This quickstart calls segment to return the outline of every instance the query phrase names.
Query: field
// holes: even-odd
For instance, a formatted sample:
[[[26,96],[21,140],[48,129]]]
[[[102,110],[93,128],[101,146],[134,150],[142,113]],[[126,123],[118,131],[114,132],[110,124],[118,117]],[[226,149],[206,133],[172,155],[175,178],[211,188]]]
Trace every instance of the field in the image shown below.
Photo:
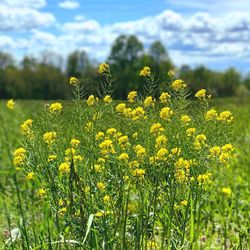
[[[63,102],[63,111],[48,112],[50,102],[40,101],[17,101],[13,110],[7,109],[5,100],[0,102],[0,117],[1,121],[0,136],[0,211],[1,249],[224,249],[250,249],[250,231],[250,102],[246,99],[219,99],[210,101],[210,106],[219,112],[230,110],[235,118],[230,125],[207,125],[203,120],[207,108],[202,104],[203,100],[196,100],[185,102],[184,97],[180,97],[176,102],[171,102],[174,111],[173,118],[164,120],[164,113],[160,120],[155,116],[165,107],[148,100],[147,117],[141,122],[139,118],[132,122],[117,113],[118,102],[85,105],[77,99],[73,102]],[[233,144],[233,156],[222,163],[210,157],[208,147],[221,145]],[[196,149],[184,136],[185,131],[192,125],[208,137],[206,144],[196,136]],[[169,138],[166,146],[160,146],[155,159],[149,158],[144,150],[151,155],[155,147],[153,139],[165,135]],[[20,147],[25,147],[27,152],[20,153],[21,159],[18,164],[12,164],[13,152]],[[188,109],[192,122],[183,119],[183,126],[174,118],[176,113],[184,115]],[[20,133],[20,125],[29,118],[33,120],[32,129],[27,124],[26,137]],[[181,150],[177,148],[173,139],[176,133]],[[174,170],[164,170],[168,164],[176,166]],[[113,137],[112,141],[118,140],[119,145],[108,145]],[[151,127],[156,121],[161,122],[162,126]],[[44,138],[44,133],[56,130],[57,134],[48,134]],[[110,130],[105,135],[97,132]],[[179,167],[176,162],[186,165]],[[12,229],[12,240],[9,234]],[[179,177],[184,172],[185,176]]]

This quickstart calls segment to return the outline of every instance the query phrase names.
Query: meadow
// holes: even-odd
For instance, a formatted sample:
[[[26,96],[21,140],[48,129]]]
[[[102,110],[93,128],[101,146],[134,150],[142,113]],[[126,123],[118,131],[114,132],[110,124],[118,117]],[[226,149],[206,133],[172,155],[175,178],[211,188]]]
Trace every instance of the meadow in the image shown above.
[[[1,249],[250,249],[250,234],[250,101],[238,98],[210,99],[209,93],[203,90],[197,93],[195,100],[189,100],[185,84],[180,80],[172,79],[156,100],[152,97],[154,93],[154,80],[147,71],[142,74],[146,81],[145,95],[130,91],[127,101],[113,101],[110,95],[109,74],[104,67],[107,79],[102,98],[88,97],[87,101],[82,99],[82,90],[77,79],[72,79],[71,84],[75,94],[75,99],[67,102],[43,101],[17,101],[6,108],[6,101],[0,101],[0,117],[1,121],[0,138],[0,211]]]

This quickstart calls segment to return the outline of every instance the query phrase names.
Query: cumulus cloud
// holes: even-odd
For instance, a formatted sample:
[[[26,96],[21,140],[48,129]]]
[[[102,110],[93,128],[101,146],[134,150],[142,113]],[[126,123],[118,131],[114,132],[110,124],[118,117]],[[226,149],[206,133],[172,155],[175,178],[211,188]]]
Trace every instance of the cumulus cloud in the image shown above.
[[[191,15],[187,16],[171,10],[166,10],[154,16],[148,16],[137,20],[125,22],[119,22],[106,25],[102,25],[95,20],[88,19],[84,17],[75,18],[73,22],[67,22],[60,25],[57,35],[37,29],[33,30],[26,44],[23,40],[22,45],[27,47],[35,53],[44,49],[49,48],[54,51],[66,55],[74,49],[83,49],[90,53],[92,57],[102,60],[108,55],[111,45],[119,34],[134,34],[148,47],[154,40],[159,40],[165,45],[173,59],[174,62],[178,65],[185,63],[200,63],[210,61],[222,60],[222,58],[234,60],[246,60],[250,53],[250,16],[240,12],[231,12],[225,15],[217,16],[210,13],[199,11]],[[0,48],[6,46],[14,48],[16,41],[10,38],[5,37],[0,45]],[[7,26],[8,23],[1,22],[0,25],[0,30]],[[28,26],[19,22],[19,26]]]
[[[51,25],[51,24],[55,22],[55,17],[51,13],[41,12],[37,9],[43,6],[47,2],[40,0],[37,1],[33,0],[27,0],[22,2],[17,0],[4,0],[0,4],[0,31],[27,30],[43,27],[47,27]],[[14,5],[11,8],[10,5]],[[17,2],[17,5],[14,4]]]
[[[67,0],[59,3],[59,7],[66,9],[76,9],[80,7],[80,4],[78,2],[74,1],[69,1]]]
[[[46,6],[46,0],[1,0],[1,4],[10,6],[11,7],[34,8],[41,8]]]

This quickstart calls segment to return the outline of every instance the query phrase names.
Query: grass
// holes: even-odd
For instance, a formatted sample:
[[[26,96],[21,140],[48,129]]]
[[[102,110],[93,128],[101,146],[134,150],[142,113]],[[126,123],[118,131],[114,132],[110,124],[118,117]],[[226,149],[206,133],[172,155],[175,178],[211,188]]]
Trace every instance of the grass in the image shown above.
[[[72,183],[61,177],[56,182],[57,189],[51,188],[51,193],[47,199],[38,199],[37,190],[40,185],[47,181],[47,184],[53,185],[53,180],[47,177],[48,171],[38,176],[37,181],[33,184],[14,171],[11,161],[13,150],[24,143],[19,130],[20,124],[29,117],[40,123],[34,127],[42,139],[42,133],[57,128],[56,122],[63,126],[60,136],[66,138],[56,147],[64,151],[66,143],[73,136],[81,137],[81,144],[90,139],[79,133],[73,133],[79,124],[83,125],[93,114],[86,106],[84,115],[89,118],[80,120],[76,115],[79,110],[74,108],[74,114],[65,112],[65,117],[47,121],[40,107],[47,102],[33,101],[19,101],[16,109],[12,111],[6,109],[5,102],[0,102],[0,113],[2,117],[0,135],[0,148],[1,152],[0,165],[1,176],[0,185],[0,223],[2,248],[6,247],[5,243],[9,236],[9,232],[14,228],[18,228],[22,231],[21,238],[14,243],[8,245],[7,249],[28,249],[28,245],[32,245],[33,249],[73,249],[80,248],[77,243],[80,238],[87,250],[93,246],[97,249],[166,249],[167,245],[174,249],[250,249],[250,185],[249,181],[250,167],[250,101],[234,98],[213,100],[211,105],[220,111],[229,110],[234,114],[235,120],[231,134],[224,133],[225,138],[219,138],[223,132],[221,131],[212,139],[216,141],[226,141],[230,139],[236,149],[237,155],[228,165],[222,166],[213,163],[210,167],[213,175],[213,182],[202,191],[183,191],[181,187],[177,194],[175,189],[163,194],[164,199],[169,195],[168,202],[172,203],[161,207],[162,211],[157,212],[157,204],[163,204],[165,200],[157,200],[159,189],[153,185],[154,181],[144,183],[138,180],[134,182],[131,191],[139,203],[135,204],[144,212],[136,211],[139,216],[132,216],[126,211],[135,209],[129,202],[129,191],[124,183],[122,184],[117,177],[124,169],[114,170],[116,175],[107,177],[112,179],[113,184],[109,185],[109,194],[116,202],[112,210],[121,213],[113,219],[106,217],[98,219],[94,215],[98,210],[89,211],[88,215],[81,213],[81,209],[97,209],[96,204],[89,204],[82,208],[81,204],[87,201],[82,200],[78,188],[82,184],[72,177]],[[40,168],[38,162],[45,162],[47,158],[46,150],[41,141],[32,145],[28,144],[36,160],[30,160],[31,168],[35,172],[34,168]],[[108,113],[109,120],[104,119],[95,132],[103,128],[116,127],[124,133],[127,125],[125,120],[118,120],[112,110],[101,110]],[[60,195],[65,194],[69,195],[73,194],[72,189],[74,189],[74,195],[80,199],[75,201],[77,205],[72,206],[74,197],[69,197],[68,212],[61,217],[50,209],[50,205],[57,211],[65,205],[57,207]],[[101,202],[104,195],[95,191],[93,201]],[[152,148],[154,147],[148,138],[151,135],[145,134],[142,141]],[[232,194],[228,196],[219,191],[224,187],[230,187]],[[189,205],[174,209],[174,205],[179,206],[184,196]],[[99,177],[92,170],[93,177],[87,183],[100,181]],[[71,244],[64,244],[61,235],[67,240],[72,240]],[[115,164],[110,162],[110,167],[119,166],[115,159]],[[83,217],[77,217],[72,215],[79,212]],[[88,160],[94,163],[95,159],[88,156]],[[72,106],[63,103],[70,111]],[[156,178],[160,178],[160,172],[157,176],[152,173]],[[154,113],[149,118],[155,119]],[[72,185],[66,188],[61,185]],[[191,154],[187,149],[186,155]],[[155,213],[160,217],[154,218]],[[105,241],[106,246],[101,246]],[[176,131],[173,125],[172,131]],[[130,241],[129,235],[133,235]],[[135,190],[141,191],[137,194]],[[118,209],[119,205],[124,207]],[[144,207],[149,208],[144,211]],[[42,152],[43,156],[38,154]],[[147,188],[148,192],[144,192]]]

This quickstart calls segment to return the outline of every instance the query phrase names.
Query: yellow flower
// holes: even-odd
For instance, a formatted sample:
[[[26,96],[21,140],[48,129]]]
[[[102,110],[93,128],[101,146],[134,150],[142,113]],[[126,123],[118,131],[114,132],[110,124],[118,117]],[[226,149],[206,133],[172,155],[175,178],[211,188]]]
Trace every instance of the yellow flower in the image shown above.
[[[160,102],[162,103],[166,103],[171,97],[171,95],[169,93],[165,92],[161,93],[161,94],[159,98]]]
[[[151,240],[150,239],[147,243],[147,247],[152,250],[158,249],[157,248],[158,246],[156,242]]]
[[[203,145],[205,145],[207,139],[205,135],[204,134],[201,134],[197,135],[195,139],[194,144],[195,149],[199,150],[201,149]]]
[[[104,138],[105,134],[101,131],[97,133],[95,137],[96,140],[99,140]]]
[[[97,212],[95,213],[95,217],[99,217],[98,218],[103,216],[105,213],[102,211]]]
[[[208,111],[207,110],[205,117],[205,119],[209,121],[214,120],[216,120],[218,118],[218,114],[216,110],[212,109]]]
[[[191,120],[190,116],[186,115],[182,115],[180,120],[182,123],[186,123],[185,124],[190,122]]]
[[[145,107],[154,106],[154,103],[155,101],[152,96],[147,96],[149,97],[146,97],[144,101],[144,105]]]
[[[21,147],[17,149],[16,149],[13,154],[15,158],[16,157],[19,156],[24,157],[27,151],[25,151],[27,150]]]
[[[209,152],[210,150],[210,155],[213,156],[219,156],[221,151],[220,147],[218,146],[214,146],[211,148],[210,148]]]
[[[181,148],[176,147],[172,149],[171,150],[171,154],[168,156],[173,157],[171,156],[175,155],[179,156],[181,152]]]
[[[129,144],[128,136],[124,135],[126,136],[122,136],[118,138],[118,144],[121,146],[125,146]]]
[[[105,184],[102,182],[98,182],[97,184],[97,188],[100,190],[104,190],[105,188]]]
[[[201,99],[205,99],[206,97],[206,90],[204,89],[202,89],[198,91],[195,95],[196,98]]]
[[[33,179],[35,175],[34,172],[31,172],[27,174],[26,177],[27,180],[32,180]]]
[[[157,159],[160,160],[166,160],[167,159],[166,156],[168,154],[168,150],[165,148],[160,148],[157,153],[156,156]]]
[[[210,173],[204,173],[206,174],[202,174],[197,176],[197,180],[199,184],[200,185],[204,184],[208,184],[211,183],[211,178],[212,174]]]
[[[179,203],[183,206],[187,206],[188,203],[187,200],[183,200]]]
[[[41,188],[38,190],[38,196],[39,194],[40,198],[44,198],[45,197],[47,192],[46,191],[45,189]]]
[[[50,162],[54,161],[57,157],[57,155],[49,155],[48,158],[48,162]]]
[[[49,109],[50,113],[54,113],[59,112],[57,113],[61,112],[61,111],[63,107],[61,103],[57,102],[56,103],[52,103],[49,107]]]
[[[138,169],[138,168],[134,170],[132,174],[133,174],[133,176],[141,178],[144,178],[145,172],[145,170],[143,169]]]
[[[167,141],[167,138],[165,136],[161,135],[156,138],[156,142],[155,146],[156,148],[160,148],[166,145]]]
[[[139,163],[137,160],[135,160],[131,162],[130,161],[129,166],[132,168],[138,168],[140,164]]]
[[[233,145],[231,144],[226,144],[222,146],[221,149],[223,152],[227,152],[231,153],[234,149]]]
[[[136,145],[134,149],[135,153],[136,153],[137,157],[141,158],[145,157],[146,153],[146,149],[140,145]]]
[[[167,74],[167,76],[173,78],[175,74],[175,71],[174,70],[170,70]]]
[[[77,78],[75,77],[70,77],[69,84],[72,85],[76,86],[79,82]]]
[[[165,107],[161,109],[160,114],[160,118],[164,120],[170,120],[171,116],[174,114],[172,110],[170,109],[172,108],[166,107]]]
[[[185,84],[183,80],[179,79],[178,79],[174,81],[173,81],[171,85],[171,86],[174,90],[178,91],[186,87],[188,85],[186,84]]]
[[[93,106],[95,103],[97,99],[97,97],[96,99],[94,95],[90,95],[87,100],[87,105],[89,106]]]
[[[109,65],[107,63],[103,63],[99,65],[99,67],[98,72],[101,74],[109,73]]]
[[[66,213],[67,209],[66,207],[62,207],[64,208],[59,209],[58,213],[61,217],[62,216]]]
[[[27,119],[22,125],[21,123],[20,129],[22,134],[26,136],[30,136],[32,132],[31,133],[31,129],[33,121],[31,119]]]
[[[181,169],[178,169],[175,174],[175,177],[178,182],[184,182],[188,180],[187,174],[186,174],[185,170]]]
[[[126,104],[125,103],[121,103],[116,106],[116,111],[119,113],[123,113],[126,108]]]
[[[73,148],[77,148],[79,146],[80,142],[80,140],[73,138],[72,138],[70,143]]]
[[[62,174],[70,173],[70,163],[68,162],[63,162],[65,163],[61,163],[59,167],[59,171],[61,175]]]
[[[150,68],[146,66],[140,71],[140,76],[147,77],[149,77],[151,74]]]
[[[230,123],[232,122],[234,117],[233,116],[231,112],[229,111],[223,111],[223,113],[222,111],[217,119],[220,121],[225,121],[229,123]]]
[[[99,149],[100,147],[101,151],[102,154],[115,153],[115,151],[113,145],[113,141],[108,139],[99,144]]]
[[[7,101],[6,105],[8,109],[13,110],[15,105],[15,101],[14,103],[13,99],[11,99]]]
[[[48,145],[50,145],[55,141],[57,134],[56,132],[46,132],[45,134],[44,132],[43,139]]]
[[[150,133],[155,134],[153,135],[157,135],[164,131],[164,129],[160,123],[156,123],[152,125],[150,129]]]
[[[113,136],[117,133],[117,129],[113,128],[109,128],[106,132],[107,134]]]
[[[111,201],[111,197],[109,195],[105,195],[103,198],[103,200],[105,203],[109,203]]]
[[[108,104],[110,104],[112,101],[112,97],[110,95],[106,95],[103,99],[104,102]]]
[[[132,91],[130,92],[129,92],[127,97],[128,101],[128,102],[133,103],[134,102],[136,97],[137,97],[138,94],[137,91]]]
[[[132,138],[137,139],[138,137],[138,132],[136,132],[132,134]]]
[[[196,128],[188,128],[186,131],[187,136],[190,137],[195,134],[196,130]]]
[[[182,169],[189,170],[191,165],[189,160],[184,160],[183,158],[179,158],[177,162],[175,164],[176,169],[179,170],[177,169]]]
[[[117,159],[120,161],[124,161],[127,162],[129,158],[129,155],[126,153],[121,153],[118,157]]]
[[[102,172],[102,168],[101,165],[97,164],[94,165],[95,172],[99,173]]]
[[[13,164],[18,167],[22,165],[23,165],[25,158],[26,154],[26,150],[23,148],[19,148],[15,150],[13,154],[14,158],[13,160]]]
[[[221,190],[222,193],[228,196],[231,196],[232,192],[231,188],[229,187],[223,187]]]

